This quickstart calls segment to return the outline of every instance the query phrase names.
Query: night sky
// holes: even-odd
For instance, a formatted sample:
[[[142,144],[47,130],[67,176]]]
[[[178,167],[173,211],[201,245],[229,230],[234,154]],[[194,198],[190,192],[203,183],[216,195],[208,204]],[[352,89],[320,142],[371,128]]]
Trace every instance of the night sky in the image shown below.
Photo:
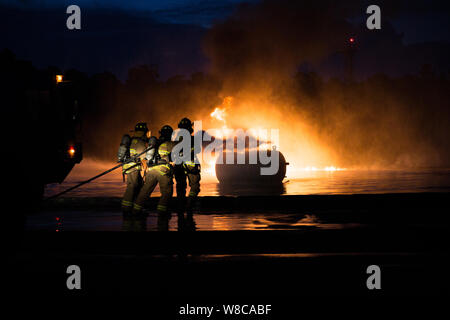
[[[20,1],[0,0],[1,49],[8,48],[20,58],[32,61],[37,67],[57,66],[64,70],[74,68],[91,74],[108,70],[125,81],[129,67],[141,64],[157,65],[163,79],[179,74],[186,75],[199,71],[208,71],[209,61],[204,52],[203,43],[204,36],[213,25],[229,18],[237,7],[250,2],[257,5],[259,1],[227,0],[223,1],[209,0],[121,1],[117,0],[77,1],[24,0]],[[421,64],[429,63],[441,72],[448,72],[450,64],[447,60],[450,53],[450,11],[446,1],[377,1],[382,9],[382,32],[362,35],[359,44],[360,51],[356,76],[361,77],[380,72],[394,75],[417,72]],[[326,76],[341,76],[342,71],[335,53],[331,52],[328,57],[310,67]],[[70,31],[65,28],[66,15],[65,8],[71,4],[80,5],[82,12],[82,30]],[[358,25],[365,22],[364,9],[368,3],[361,0],[361,5],[352,20],[357,31]],[[376,57],[388,57],[384,63],[373,64]],[[405,51],[408,57],[405,62]]]

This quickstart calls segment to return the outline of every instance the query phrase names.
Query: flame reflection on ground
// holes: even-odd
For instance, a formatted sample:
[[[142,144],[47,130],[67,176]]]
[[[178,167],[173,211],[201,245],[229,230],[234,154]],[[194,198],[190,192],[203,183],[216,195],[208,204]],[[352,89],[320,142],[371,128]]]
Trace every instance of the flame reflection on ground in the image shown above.
[[[243,184],[235,185],[220,185],[214,174],[214,166],[204,166],[202,170],[201,191],[200,196],[239,195],[269,195],[334,194],[383,193],[426,192],[450,192],[450,169],[393,170],[354,170],[330,167],[312,169],[313,167],[296,170],[288,167],[287,177],[281,185],[260,186],[251,186]],[[66,197],[122,197],[126,185],[122,181],[121,169],[119,169],[77,189],[67,193]],[[46,187],[45,196],[49,196],[57,193],[114,166],[114,163],[103,163],[95,161],[85,160],[80,164],[76,166],[63,184],[51,184]],[[158,186],[152,196],[160,196]]]

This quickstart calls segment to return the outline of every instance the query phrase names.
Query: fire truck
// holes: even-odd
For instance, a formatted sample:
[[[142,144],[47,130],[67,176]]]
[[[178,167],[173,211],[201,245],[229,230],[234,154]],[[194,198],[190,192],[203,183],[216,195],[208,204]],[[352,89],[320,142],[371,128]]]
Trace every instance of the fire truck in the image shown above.
[[[82,156],[80,109],[80,103],[77,90],[73,83],[65,80],[63,75],[54,75],[54,80],[50,87],[33,90],[27,90],[25,94],[25,107],[23,111],[26,115],[27,123],[26,127],[30,134],[29,138],[33,141],[30,145],[32,157],[32,164],[28,170],[30,176],[31,198],[35,201],[39,201],[42,197],[45,186],[50,183],[62,183],[75,165],[81,162]]]

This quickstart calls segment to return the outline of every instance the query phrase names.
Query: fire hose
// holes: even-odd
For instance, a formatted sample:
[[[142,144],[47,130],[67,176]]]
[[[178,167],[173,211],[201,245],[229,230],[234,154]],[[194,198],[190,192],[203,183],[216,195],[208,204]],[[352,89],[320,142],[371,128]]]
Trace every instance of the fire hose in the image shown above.
[[[117,165],[112,168],[105,171],[89,179],[79,183],[78,184],[52,196],[45,198],[44,201],[50,200],[60,196],[75,189],[96,179],[113,171],[127,163],[134,162],[135,162],[137,158],[145,153],[150,150],[153,146],[150,148],[148,148],[142,152],[136,155],[132,158]],[[138,163],[126,169],[127,171],[131,169],[140,165],[142,163]]]

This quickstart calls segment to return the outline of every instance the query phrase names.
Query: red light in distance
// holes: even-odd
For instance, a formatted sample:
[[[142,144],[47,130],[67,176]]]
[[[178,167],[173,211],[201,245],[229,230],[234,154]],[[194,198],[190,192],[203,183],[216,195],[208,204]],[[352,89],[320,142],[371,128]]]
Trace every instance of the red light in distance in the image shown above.
[[[75,155],[75,148],[72,146],[70,146],[68,150],[69,156],[72,157]]]

